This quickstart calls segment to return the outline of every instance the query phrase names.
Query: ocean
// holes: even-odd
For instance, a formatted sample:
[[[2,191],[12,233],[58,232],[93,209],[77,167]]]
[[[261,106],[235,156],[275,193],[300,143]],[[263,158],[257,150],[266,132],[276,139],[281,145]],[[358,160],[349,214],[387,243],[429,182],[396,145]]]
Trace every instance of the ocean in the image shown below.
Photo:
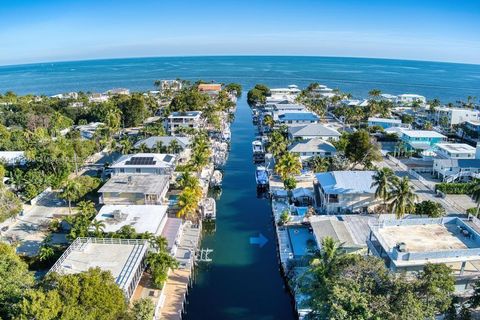
[[[382,92],[391,94],[414,93],[424,95],[429,99],[437,98],[444,102],[454,102],[458,100],[466,100],[467,96],[475,96],[480,98],[480,65],[476,65],[415,61],[358,58],[281,56],[221,56],[217,57],[170,57],[119,59],[79,61],[6,66],[0,67],[0,93],[10,90],[20,94],[40,94],[51,95],[64,92],[77,91],[103,92],[114,87],[125,87],[135,91],[154,90],[153,82],[158,79],[171,79],[202,80],[221,82],[239,82],[247,89],[257,83],[264,83],[270,86],[284,86],[291,84],[305,86],[312,82],[316,82],[351,93],[357,98],[366,97],[371,88],[379,88]]]

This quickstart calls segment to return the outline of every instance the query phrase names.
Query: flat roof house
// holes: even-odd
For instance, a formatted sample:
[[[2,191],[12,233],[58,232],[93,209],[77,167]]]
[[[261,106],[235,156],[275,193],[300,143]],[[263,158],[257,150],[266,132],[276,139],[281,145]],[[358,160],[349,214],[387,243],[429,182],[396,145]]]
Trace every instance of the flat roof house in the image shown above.
[[[377,126],[381,127],[385,129],[393,127],[404,127],[408,128],[410,126],[406,124],[402,124],[402,122],[400,119],[380,118],[373,117],[369,117],[368,120],[368,126],[370,127]]]
[[[370,234],[367,242],[369,250],[372,254],[383,259],[387,267],[394,272],[420,272],[427,263],[439,264],[443,263],[452,268],[453,272],[457,279],[457,290],[462,291],[468,288],[471,282],[480,275],[480,236],[478,223],[469,220],[456,217],[439,218],[388,220],[380,220],[376,223],[370,225]]]
[[[130,226],[134,228],[137,233],[143,233],[148,232],[157,235],[161,234],[167,221],[167,212],[168,206],[164,205],[103,205],[95,218],[96,220],[104,222],[105,224],[104,232],[112,233],[118,231],[124,226]]]
[[[462,181],[467,181],[476,178],[480,178],[480,159],[434,159],[433,164],[433,173],[440,179],[445,182]]]
[[[301,124],[316,123],[319,121],[319,117],[315,114],[310,112],[285,112],[287,113],[282,113],[278,115],[278,122],[282,124]]]
[[[164,124],[166,130],[168,134],[173,135],[177,133],[179,129],[184,128],[189,128],[196,129],[200,128],[203,124],[201,120],[202,111],[189,111],[187,112],[174,112],[165,119]]]
[[[337,130],[328,127],[322,124],[316,123],[310,123],[312,124],[298,125],[292,125],[288,126],[288,134],[290,139],[306,139],[319,138],[324,140],[328,140],[330,139],[334,140],[338,140],[341,135]]]
[[[144,260],[147,252],[148,246],[147,240],[139,239],[115,239],[93,238],[77,238],[67,249],[57,261],[50,270],[49,273],[54,272],[61,274],[74,274],[84,272],[97,267],[104,271],[110,271],[114,278],[116,283],[123,291],[128,301],[134,292],[139,282],[145,267]]]
[[[157,151],[159,146],[171,153],[176,155],[176,160],[179,163],[183,163],[189,160],[191,152],[190,145],[192,140],[188,137],[174,136],[153,136],[148,138],[141,140],[134,144],[134,148],[139,149],[143,144],[147,148],[152,151]],[[173,150],[172,145],[176,144],[178,146],[178,150]],[[175,141],[175,143],[171,142]]]
[[[166,175],[172,174],[175,168],[175,164],[176,156],[171,154],[149,153],[139,153],[135,154],[131,154],[122,156],[110,166],[114,175],[127,174],[143,174]]]
[[[150,175],[134,174],[132,175],[122,174],[120,175],[115,175],[110,179],[100,188],[98,192],[100,195],[100,203],[105,204],[144,205],[148,205],[163,204],[169,187],[170,179],[170,175]]]
[[[480,117],[480,111],[476,110],[461,108],[440,107],[435,109],[434,120],[436,124],[445,125],[449,127],[469,121],[478,121]]]
[[[299,156],[302,161],[308,160],[313,157],[317,156],[322,157],[330,157],[336,155],[336,148],[330,143],[321,139],[317,138],[312,139],[304,140],[294,142],[287,148],[290,152]]]
[[[410,104],[416,101],[421,102],[419,103],[424,104],[426,103],[426,99],[424,96],[416,94],[401,94],[397,96],[397,102],[404,104]]]
[[[444,141],[446,141],[447,137],[435,131],[423,130],[401,130],[401,140],[405,142],[410,150],[426,150],[431,149],[435,145]]]
[[[366,212],[377,203],[374,196],[375,190],[372,186],[374,171],[330,171],[316,174],[317,182],[315,186],[317,207],[324,212],[330,214],[338,214],[348,212]]]
[[[464,143],[437,143],[436,146],[436,152],[437,156],[446,159],[474,159],[476,154],[476,148]]]

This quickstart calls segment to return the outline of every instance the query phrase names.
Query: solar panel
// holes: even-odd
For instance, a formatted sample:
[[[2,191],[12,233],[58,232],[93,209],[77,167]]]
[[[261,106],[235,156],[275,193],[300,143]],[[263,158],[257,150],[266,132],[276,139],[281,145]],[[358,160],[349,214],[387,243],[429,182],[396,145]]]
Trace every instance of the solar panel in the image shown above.
[[[155,162],[153,157],[133,157],[124,164],[129,165],[154,165],[157,163]]]
[[[173,157],[170,155],[165,155],[164,159],[162,160],[165,162],[170,163]]]

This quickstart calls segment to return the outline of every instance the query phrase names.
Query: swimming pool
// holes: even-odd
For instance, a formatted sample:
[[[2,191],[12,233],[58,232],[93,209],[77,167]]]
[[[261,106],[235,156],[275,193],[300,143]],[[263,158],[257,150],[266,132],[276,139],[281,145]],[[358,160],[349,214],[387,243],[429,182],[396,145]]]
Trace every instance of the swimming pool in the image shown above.
[[[309,229],[305,227],[295,226],[288,226],[288,233],[293,253],[295,258],[300,258],[304,256],[309,252],[309,248],[311,248],[311,244],[316,243],[313,233],[310,233]]]

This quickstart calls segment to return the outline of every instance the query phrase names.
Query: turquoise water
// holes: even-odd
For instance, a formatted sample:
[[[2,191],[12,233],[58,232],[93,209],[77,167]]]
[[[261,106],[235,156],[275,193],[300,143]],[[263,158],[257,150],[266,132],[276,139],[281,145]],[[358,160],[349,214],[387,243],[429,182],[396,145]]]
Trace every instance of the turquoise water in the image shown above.
[[[296,215],[299,216],[305,216],[305,215],[308,211],[308,207],[297,207],[296,210]]]
[[[153,81],[157,79],[180,78],[194,80],[202,79],[223,82],[236,81],[248,86],[258,82],[262,82],[272,86],[282,86],[291,83],[303,86],[315,80],[334,88],[339,88],[358,96],[365,96],[370,89],[377,88],[392,94],[409,93],[417,93],[425,96],[453,102],[459,99],[465,99],[468,95],[480,97],[480,65],[376,59],[313,57],[246,57],[184,57],[121,59],[49,63],[0,67],[0,92],[12,90],[22,94],[28,93],[53,95],[57,93],[77,90],[90,91],[104,91],[113,87],[125,87],[135,90],[153,89]]]
[[[0,92],[12,90],[22,94],[28,93],[53,95],[57,93],[81,90],[99,92],[115,87],[125,87],[135,90],[153,90],[153,80],[181,78],[191,80],[199,79],[241,83],[246,91],[258,82],[273,86],[285,86],[289,84],[304,86],[314,81],[352,93],[357,96],[365,96],[369,90],[375,87],[391,94],[416,93],[447,101],[463,100],[469,95],[480,97],[480,66],[426,62],[368,59],[296,57],[194,57],[190,58],[165,58],[129,59],[51,63],[0,67]],[[213,249],[213,262],[199,268],[194,287],[190,291],[186,319],[192,320],[201,319],[294,319],[293,308],[278,267],[274,232],[269,204],[266,200],[257,198],[251,144],[255,136],[250,109],[246,103],[246,94],[239,100],[235,121],[232,126],[232,142],[230,156],[225,169],[222,195],[217,204],[216,233],[204,237],[201,247]],[[301,253],[306,245],[307,235],[302,230],[301,237],[293,237],[294,251]],[[269,240],[263,248],[249,243],[250,237],[257,237],[261,233]]]
[[[316,241],[312,233],[310,233],[309,229],[305,227],[288,227],[288,232],[294,256],[298,258],[302,257],[307,253],[308,249],[308,241]]]

